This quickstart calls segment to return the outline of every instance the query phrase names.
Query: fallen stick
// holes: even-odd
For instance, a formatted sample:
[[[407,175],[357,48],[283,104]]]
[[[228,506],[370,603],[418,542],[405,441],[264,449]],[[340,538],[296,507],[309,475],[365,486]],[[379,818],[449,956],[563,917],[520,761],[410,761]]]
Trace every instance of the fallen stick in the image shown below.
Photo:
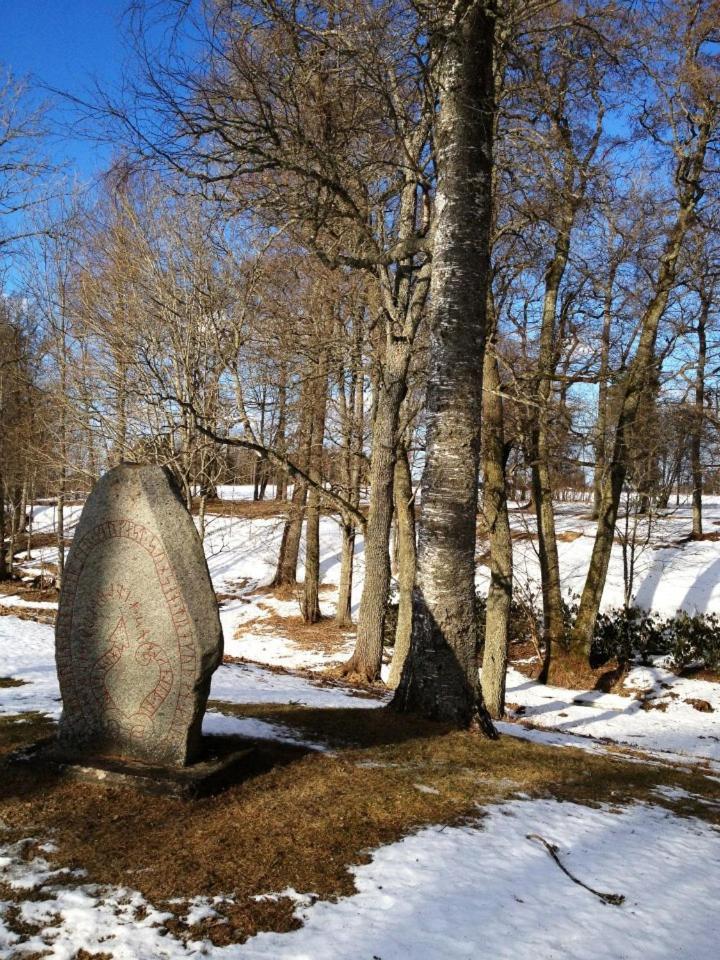
[[[587,890],[598,898],[604,903],[614,905],[620,905],[625,901],[625,896],[621,894],[605,893],[596,890],[574,876],[565,866],[560,860],[557,852],[557,848],[539,835],[535,834],[528,834],[525,839],[539,841],[546,849],[554,861],[558,866],[573,882]]]

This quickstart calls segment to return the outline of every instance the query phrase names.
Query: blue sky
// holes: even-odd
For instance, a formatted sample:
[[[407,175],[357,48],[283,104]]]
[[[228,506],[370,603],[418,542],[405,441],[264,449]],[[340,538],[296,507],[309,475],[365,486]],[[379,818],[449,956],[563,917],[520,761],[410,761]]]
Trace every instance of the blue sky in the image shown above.
[[[110,88],[119,84],[127,51],[124,45],[122,23],[127,0],[0,0],[0,65],[9,66],[17,76],[80,96],[91,90],[95,80]],[[66,129],[59,129],[53,140],[53,149],[57,158],[65,161],[83,179],[89,179],[106,163],[111,153],[111,147],[90,142]],[[72,119],[69,109],[53,110],[53,119],[63,125]]]

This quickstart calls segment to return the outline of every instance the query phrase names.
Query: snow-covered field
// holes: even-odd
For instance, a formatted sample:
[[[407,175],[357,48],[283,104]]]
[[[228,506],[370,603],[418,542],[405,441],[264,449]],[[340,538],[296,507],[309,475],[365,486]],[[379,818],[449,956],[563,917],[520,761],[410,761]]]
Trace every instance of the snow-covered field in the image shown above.
[[[51,861],[52,845],[30,860],[23,845],[3,843],[4,824],[0,820],[0,883],[33,892],[21,906],[20,920],[39,922],[39,933],[20,945],[4,919],[11,906],[0,897],[0,958],[36,953],[71,960],[82,950],[124,960],[159,957],[268,958],[299,960],[512,959],[531,952],[535,960],[573,959],[715,960],[720,926],[713,895],[720,887],[720,832],[700,819],[682,818],[652,803],[596,808],[522,796],[479,812],[478,823],[460,827],[430,827],[374,852],[370,863],[353,869],[357,893],[338,902],[318,901],[311,891],[267,891],[293,897],[304,927],[291,933],[262,933],[242,945],[214,948],[209,942],[181,943],[164,930],[165,917],[134,890],[64,882],[63,867]],[[216,671],[210,696],[217,703],[206,715],[205,730],[289,741],[324,749],[287,725],[222,713],[222,703],[297,703],[320,707],[376,707],[385,700],[358,696],[353,689],[316,683],[306,671],[319,671],[351,649],[352,640],[333,654],[294,643],[277,618],[298,616],[297,601],[276,599],[257,591],[272,577],[281,534],[281,520],[211,517],[205,547],[214,584],[223,599],[221,614],[230,661]],[[691,766],[706,783],[720,778],[720,684],[677,678],[660,666],[634,669],[625,680],[628,696],[541,686],[512,669],[508,678],[508,701],[513,704],[513,720],[500,725],[503,733],[564,748],[576,746],[596,752],[630,747],[632,759],[655,764]],[[636,559],[636,601],[666,615],[679,609],[720,612],[720,541],[682,542],[689,532],[689,509],[682,506],[658,521]],[[60,711],[51,625],[0,615],[0,676],[24,681],[23,685],[0,688],[0,716],[19,716],[34,711],[57,717]],[[567,593],[579,591],[592,545],[592,522],[583,517],[585,505],[561,504],[558,508],[561,562]],[[535,589],[537,560],[529,515],[515,510],[516,564],[523,589]],[[338,585],[340,559],[340,530],[331,518],[322,519],[321,568],[324,583]],[[564,865],[591,888],[624,896],[621,905],[608,904],[567,877],[532,835],[540,834],[555,845]],[[604,605],[617,606],[623,597],[622,553],[615,547]],[[51,529],[52,506],[35,509],[35,530]],[[34,571],[53,560],[54,550],[43,547],[26,565]],[[359,541],[353,602],[356,608],[362,587],[363,550]],[[707,504],[707,531],[720,527],[720,500]],[[211,917],[213,904],[198,897],[192,909]],[[325,612],[332,613],[335,597],[331,589],[320,596]],[[247,487],[226,492],[235,499],[248,495]],[[706,702],[712,709],[704,713],[689,701]],[[477,580],[482,585],[488,569],[480,565]],[[71,508],[69,522],[76,522],[80,508]]]

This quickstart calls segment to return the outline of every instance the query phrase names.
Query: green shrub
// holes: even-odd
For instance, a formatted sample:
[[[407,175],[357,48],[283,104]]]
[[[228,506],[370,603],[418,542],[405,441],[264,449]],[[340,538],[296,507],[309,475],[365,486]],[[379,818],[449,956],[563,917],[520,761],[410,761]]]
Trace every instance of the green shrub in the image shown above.
[[[671,638],[669,651],[676,669],[681,670],[696,662],[701,662],[710,669],[720,669],[720,619],[715,613],[691,615],[679,610],[677,615],[666,623]]]
[[[666,619],[637,608],[623,608],[605,611],[598,618],[593,642],[591,660],[595,666],[614,658],[623,663],[638,659],[642,663],[649,663],[652,656],[669,656],[674,669],[682,670],[694,663],[702,663],[710,669],[720,669],[720,618],[714,613],[692,615],[680,610],[675,616]]]
[[[591,662],[596,666],[615,658],[620,663],[626,663],[638,657],[642,663],[648,663],[650,657],[670,653],[670,644],[665,623],[655,615],[635,607],[608,610],[599,615],[596,625],[591,654]]]

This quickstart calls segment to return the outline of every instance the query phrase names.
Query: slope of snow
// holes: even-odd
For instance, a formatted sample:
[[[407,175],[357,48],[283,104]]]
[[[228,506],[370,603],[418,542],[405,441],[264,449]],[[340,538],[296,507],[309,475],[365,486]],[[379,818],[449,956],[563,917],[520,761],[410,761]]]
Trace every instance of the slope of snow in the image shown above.
[[[720,612],[720,541],[711,540],[696,542],[688,540],[692,527],[691,507],[686,501],[655,517],[649,529],[644,520],[639,523],[634,577],[630,593],[635,605],[669,617],[681,608],[690,613]],[[581,594],[593,547],[596,524],[589,516],[589,505],[581,502],[555,503],[559,558],[564,596],[569,598]],[[534,514],[511,504],[510,515],[511,527],[515,538],[513,546],[515,579],[522,593],[534,595],[539,600],[540,577]],[[617,541],[613,546],[602,604],[603,609],[623,606],[624,596],[623,557],[621,544]],[[704,529],[709,535],[717,534],[720,526],[720,497],[706,497],[704,503]],[[489,567],[482,563],[478,568],[477,584],[485,592],[489,579]]]
[[[216,949],[207,943],[180,944],[162,928],[166,917],[133,890],[67,884],[66,873],[39,856],[28,861],[22,845],[0,847],[0,882],[36,892],[21,907],[21,918],[42,927],[21,949],[67,960],[82,949],[122,960],[197,958],[271,960],[439,960],[515,960],[529,953],[538,960],[715,960],[720,924],[708,893],[720,888],[720,834],[702,821],[678,818],[660,807],[640,803],[623,809],[591,808],[548,800],[516,801],[492,808],[477,825],[460,828],[432,827],[374,852],[371,863],[353,869],[358,893],[335,903],[315,901],[311,891],[266,891],[269,897],[292,896],[305,926],[289,934],[262,933],[245,944]],[[228,703],[294,703],[318,707],[378,707],[385,699],[359,696],[351,689],[263,668],[260,663],[291,668],[322,668],[334,657],[293,643],[276,624],[272,635],[262,627],[271,614],[297,616],[297,603],[252,595],[272,579],[282,528],[279,519],[209,518],[206,550],[216,591],[235,595],[220,607],[228,654],[258,663],[226,663],[214,674],[211,697]],[[508,700],[526,708],[521,722],[501,724],[501,732],[561,747],[573,745],[594,751],[606,749],[605,740],[631,745],[664,762],[690,760],[720,769],[720,685],[674,677],[660,666],[633,669],[625,685],[666,708],[645,710],[637,698],[540,686],[512,669],[508,678]],[[689,531],[689,512],[683,507],[657,524],[652,543],[639,555],[636,597],[666,615],[678,608],[720,611],[720,542],[678,543]],[[37,710],[57,718],[60,710],[52,627],[4,615],[0,620],[0,676],[25,680],[23,686],[0,688],[0,716]],[[579,536],[559,543],[566,591],[578,592],[592,548],[593,523],[581,516],[585,505],[565,504],[558,507],[558,531]],[[206,714],[205,731],[274,739],[325,750],[288,725],[222,713],[222,705]],[[321,565],[323,581],[337,585],[340,566],[340,533],[333,518],[322,518]],[[625,895],[622,906],[608,905],[566,877],[531,833],[557,844],[561,860],[575,876],[596,889]],[[537,587],[537,559],[532,538],[515,541],[517,577]],[[613,607],[622,601],[622,556],[615,547],[604,604]],[[0,902],[0,956],[22,955],[5,919],[10,904]],[[359,538],[353,602],[357,608],[363,580],[363,544]],[[52,506],[35,509],[36,528],[52,528]],[[707,503],[706,528],[720,523],[720,501]],[[513,529],[532,533],[532,520],[514,510]],[[700,713],[685,700],[706,700],[715,712]],[[53,548],[33,552],[33,562],[53,560]],[[332,614],[334,594],[322,593],[323,609]],[[235,498],[249,497],[248,487],[227,492]],[[71,508],[68,522],[75,523],[81,508]],[[477,581],[483,583],[488,569],[480,566]]]
[[[10,616],[2,616],[0,620],[0,676],[24,681],[23,685],[0,688],[0,715],[13,715],[31,711],[38,711],[57,718],[62,712],[54,658],[54,631],[52,626],[23,620]],[[210,699],[235,703],[288,703],[320,708],[373,708],[383,703],[384,699],[361,696],[351,688],[314,682],[302,676],[268,670],[253,664],[225,663],[213,675]],[[287,739],[288,734],[267,723],[255,721],[255,726],[246,718],[226,717],[208,712],[204,729],[206,733],[221,732],[263,737],[277,734],[276,739]]]

